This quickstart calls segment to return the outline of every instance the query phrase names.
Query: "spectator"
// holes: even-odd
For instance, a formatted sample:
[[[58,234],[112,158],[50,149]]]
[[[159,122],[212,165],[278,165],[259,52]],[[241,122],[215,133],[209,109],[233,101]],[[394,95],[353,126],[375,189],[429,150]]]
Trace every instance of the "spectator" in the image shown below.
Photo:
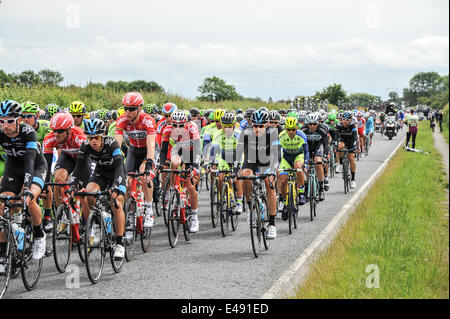
[[[437,114],[436,117],[436,118],[439,123],[440,131],[441,133],[443,129],[442,129],[443,113],[441,109]]]

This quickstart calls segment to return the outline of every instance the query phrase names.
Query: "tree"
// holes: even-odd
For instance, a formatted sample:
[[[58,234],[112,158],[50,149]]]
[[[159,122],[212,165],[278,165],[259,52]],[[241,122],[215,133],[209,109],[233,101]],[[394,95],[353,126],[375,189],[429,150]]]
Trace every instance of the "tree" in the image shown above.
[[[355,101],[353,102],[359,106],[368,107],[371,105],[375,103],[381,103],[381,97],[372,95],[367,93],[353,93],[355,94],[351,94],[348,98],[348,100]]]
[[[397,104],[400,102],[400,99],[397,92],[395,91],[391,91],[390,93],[389,91],[388,98],[389,96],[389,101],[391,101]]]
[[[38,74],[40,81],[43,85],[54,86],[56,86],[60,84],[64,79],[60,72],[56,71],[53,71],[49,69],[42,69]]]
[[[342,89],[342,85],[334,83],[335,84],[331,85],[324,89],[320,92],[316,92],[315,96],[314,97],[319,99],[322,100],[327,100],[332,104],[337,105],[338,101],[340,100],[344,101],[347,100],[347,93]]]
[[[2,70],[0,70],[0,87],[2,87],[9,86],[11,83],[11,79],[9,75],[5,72]]]
[[[202,85],[198,87],[198,90],[201,95],[200,97],[196,97],[200,100],[209,101],[237,100],[238,100],[239,96],[234,86],[228,84],[223,80],[215,76],[204,79]]]
[[[26,70],[19,74],[18,77],[19,84],[23,86],[32,87],[40,84],[41,81],[40,80],[39,76],[34,71],[30,70]]]

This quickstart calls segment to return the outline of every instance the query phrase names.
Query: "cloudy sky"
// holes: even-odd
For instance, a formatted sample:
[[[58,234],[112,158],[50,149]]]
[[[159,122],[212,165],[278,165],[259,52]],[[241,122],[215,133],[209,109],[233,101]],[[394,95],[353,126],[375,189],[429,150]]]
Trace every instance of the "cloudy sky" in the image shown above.
[[[289,0],[155,0],[149,1],[127,0],[0,0],[0,68],[9,73],[32,69],[36,71],[46,68],[60,71],[65,78],[64,82],[85,85],[87,81],[104,82],[111,80],[154,80],[168,91],[192,98],[198,95],[197,88],[205,77],[215,75],[234,85],[239,93],[245,96],[279,99],[302,95],[310,95],[333,83],[341,83],[348,93],[365,92],[386,98],[389,91],[401,91],[415,73],[423,71],[436,71],[443,75],[449,73],[449,0],[345,0],[339,1],[325,0],[311,1]]]

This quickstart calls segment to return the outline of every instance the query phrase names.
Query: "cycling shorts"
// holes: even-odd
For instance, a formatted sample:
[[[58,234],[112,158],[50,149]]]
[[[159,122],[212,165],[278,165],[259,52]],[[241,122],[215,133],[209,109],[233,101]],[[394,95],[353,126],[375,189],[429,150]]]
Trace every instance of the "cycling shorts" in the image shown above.
[[[95,183],[100,186],[100,190],[105,190],[106,188],[111,187],[114,181],[114,172],[112,171],[98,170],[96,169],[89,180],[89,183]],[[119,188],[123,193],[125,196],[126,192],[126,179],[127,178],[123,177],[119,186]]]
[[[131,145],[128,149],[127,156],[127,160],[125,164],[126,171],[129,173],[132,172],[139,172],[139,169],[144,160],[146,159],[147,155],[147,148],[137,148]]]
[[[280,169],[293,169],[294,167],[295,162],[300,162],[304,163],[304,155],[303,153],[295,156],[289,156],[283,155],[280,165]],[[288,173],[286,172],[281,172],[280,175],[288,175]]]
[[[0,186],[0,193],[7,192],[11,192],[17,195],[21,193],[22,188],[24,185],[24,173],[25,173],[23,165],[14,164],[7,161],[5,167],[3,177]],[[42,192],[44,187],[44,183],[47,173],[47,167],[46,163],[42,163],[35,167],[34,175],[32,183],[40,187]]]
[[[68,175],[70,175],[73,171],[75,167],[76,163],[76,159],[70,156],[69,156],[63,152],[61,152],[56,163],[55,168],[55,172],[59,169],[63,169],[67,171]],[[92,170],[91,160],[89,159],[85,162],[85,167],[81,170],[81,174],[80,178],[81,182],[82,180],[83,186],[87,186],[87,184],[91,176]]]

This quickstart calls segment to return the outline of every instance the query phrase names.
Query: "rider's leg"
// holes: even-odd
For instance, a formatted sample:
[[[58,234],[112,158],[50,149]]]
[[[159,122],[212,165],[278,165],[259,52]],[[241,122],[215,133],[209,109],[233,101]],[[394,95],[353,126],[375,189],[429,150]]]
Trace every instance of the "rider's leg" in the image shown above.
[[[64,183],[67,181],[69,173],[68,172],[65,168],[61,168],[56,170],[55,169],[54,178],[55,183]],[[54,188],[55,192],[55,198],[56,206],[58,207],[61,202],[62,195],[61,192],[63,188],[61,187],[56,187]]]

